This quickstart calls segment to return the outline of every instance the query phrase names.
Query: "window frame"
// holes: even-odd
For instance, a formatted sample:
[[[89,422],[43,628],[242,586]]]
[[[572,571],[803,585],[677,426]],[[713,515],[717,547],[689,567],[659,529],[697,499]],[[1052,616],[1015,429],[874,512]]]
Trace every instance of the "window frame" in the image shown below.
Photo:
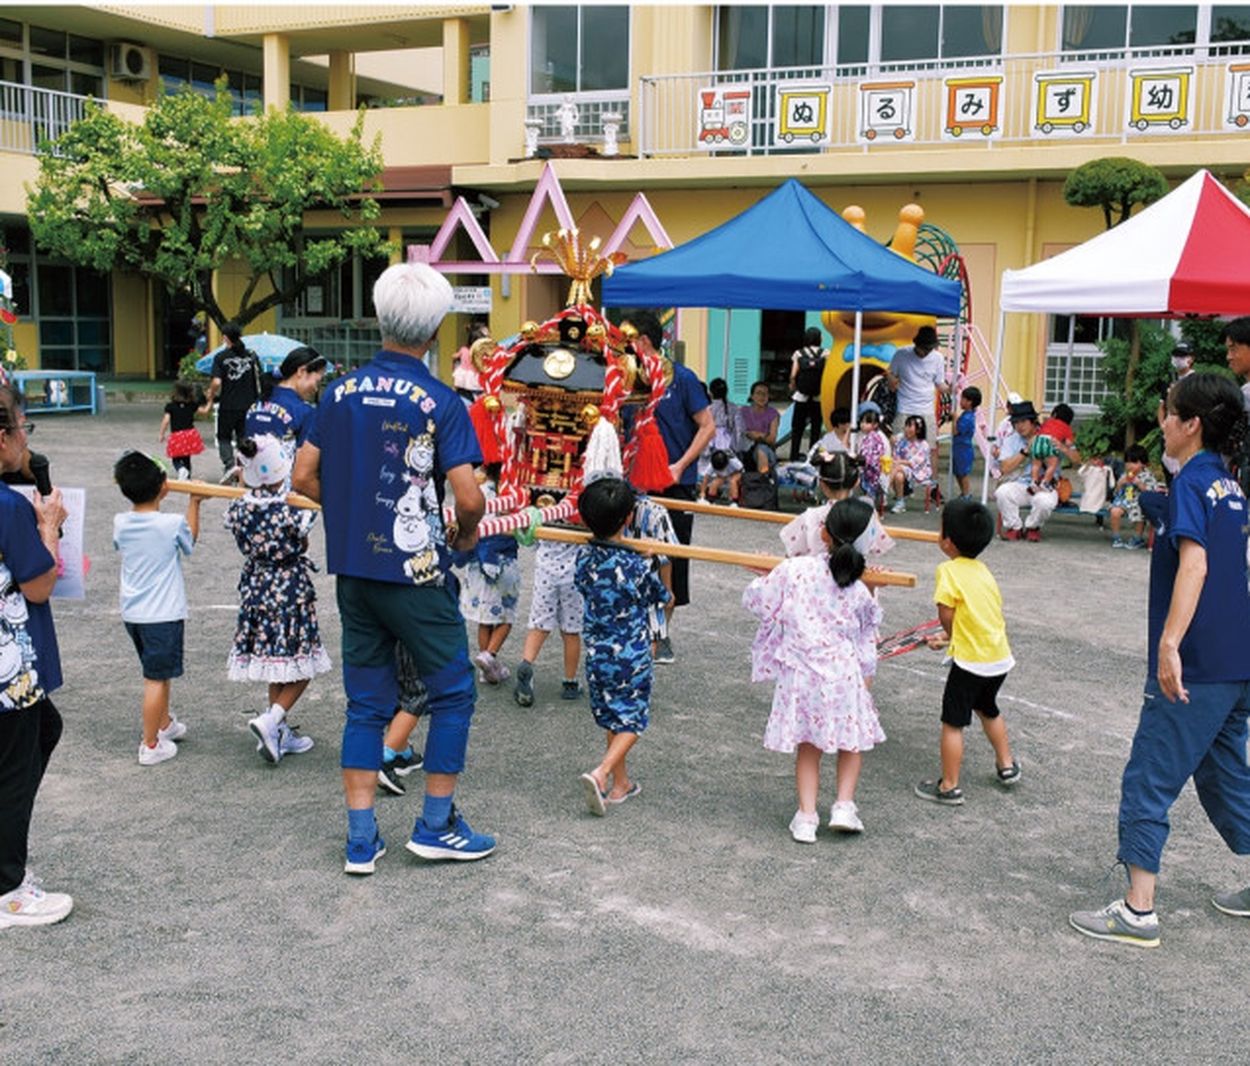
[[[30,43],[31,29],[49,29],[20,19],[8,19],[21,25],[21,45],[15,45],[8,42],[0,43],[0,55],[20,63],[21,81],[16,83],[33,90],[60,92],[76,96],[90,95],[96,100],[107,100],[109,96],[109,79],[107,67],[107,45],[104,54],[105,64],[97,67],[68,58],[70,37],[82,35],[53,29],[64,37],[66,50],[62,56],[56,56],[32,52]],[[63,77],[62,88],[50,90],[32,85],[32,69],[34,65],[60,70]],[[97,79],[101,90],[100,94],[82,94],[72,91],[71,74],[79,74]]]
[[[632,4],[571,4],[562,6],[574,7],[577,13],[577,46],[576,79],[578,87],[574,90],[539,92],[534,91],[533,19],[536,6],[530,6],[529,11],[526,72],[527,101],[544,103],[562,100],[565,95],[570,95],[575,99],[629,99],[634,75],[633,69],[635,21]],[[582,90],[583,13],[586,9],[604,6],[624,7],[627,15],[626,70],[625,85],[617,89]]]
[[[1090,55],[1097,62],[1118,61],[1127,56],[1147,56],[1157,53],[1170,56],[1192,56],[1200,59],[1250,53],[1250,35],[1238,42],[1212,42],[1210,38],[1214,6],[1246,6],[1205,3],[1176,5],[1196,8],[1194,43],[1132,45],[1133,9],[1157,5],[1136,2],[1113,5],[1125,9],[1124,39],[1122,44],[1105,48],[1064,48],[1064,25],[1067,8],[1089,6],[1088,4],[1072,5],[1061,3],[1058,7],[1055,50],[1065,61],[1090,62]]]

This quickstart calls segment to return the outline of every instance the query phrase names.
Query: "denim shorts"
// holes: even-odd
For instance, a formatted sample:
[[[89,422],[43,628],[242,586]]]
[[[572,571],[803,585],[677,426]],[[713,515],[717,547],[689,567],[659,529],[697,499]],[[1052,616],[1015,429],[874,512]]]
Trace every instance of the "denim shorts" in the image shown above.
[[[156,623],[124,623],[127,632],[130,636],[140,659],[145,680],[161,681],[183,676],[184,620]]]

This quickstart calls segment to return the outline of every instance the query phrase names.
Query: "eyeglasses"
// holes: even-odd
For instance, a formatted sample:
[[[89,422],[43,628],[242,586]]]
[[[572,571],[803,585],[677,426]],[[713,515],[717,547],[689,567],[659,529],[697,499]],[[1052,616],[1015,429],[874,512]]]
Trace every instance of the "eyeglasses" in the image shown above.
[[[4,425],[0,425],[0,430],[4,430],[12,434],[22,430],[29,438],[34,432],[36,427],[33,423],[27,422],[21,422],[12,426]]]

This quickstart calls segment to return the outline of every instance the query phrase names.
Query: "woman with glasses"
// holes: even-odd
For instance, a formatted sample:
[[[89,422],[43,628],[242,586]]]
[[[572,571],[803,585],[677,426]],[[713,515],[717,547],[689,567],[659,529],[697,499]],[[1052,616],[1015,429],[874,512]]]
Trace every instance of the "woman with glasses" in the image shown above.
[[[0,927],[47,925],[64,919],[73,907],[70,895],[45,892],[27,865],[28,834],[36,791],[61,733],[61,719],[49,696],[61,683],[60,661],[49,601],[57,576],[56,555],[60,528],[67,515],[58,489],[28,498],[0,483],[0,812]],[[32,428],[23,418],[20,395],[9,385],[0,386],[0,474],[14,474],[30,468],[27,439]]]

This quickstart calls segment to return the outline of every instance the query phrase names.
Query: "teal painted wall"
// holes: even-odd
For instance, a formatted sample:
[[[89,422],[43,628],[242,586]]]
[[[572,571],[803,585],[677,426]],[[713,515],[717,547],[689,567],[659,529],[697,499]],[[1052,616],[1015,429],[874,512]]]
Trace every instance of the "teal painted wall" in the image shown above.
[[[707,336],[707,381],[719,377],[726,378],[731,402],[741,404],[747,403],[750,384],[760,376],[760,344],[762,311],[752,309],[734,309],[730,318],[729,356],[727,365],[724,355],[725,310],[709,308]]]

